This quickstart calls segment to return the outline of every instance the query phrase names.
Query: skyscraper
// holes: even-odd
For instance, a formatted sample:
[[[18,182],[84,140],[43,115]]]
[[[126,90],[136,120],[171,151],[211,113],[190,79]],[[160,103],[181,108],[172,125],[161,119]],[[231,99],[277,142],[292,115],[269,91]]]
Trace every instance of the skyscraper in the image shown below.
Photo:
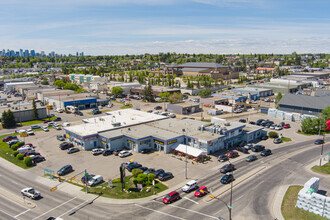
[[[20,57],[23,57],[23,49],[20,49],[19,54]]]
[[[35,57],[35,50],[31,50],[31,56],[34,57]]]
[[[29,50],[25,50],[23,55],[24,57],[28,57],[29,55]]]

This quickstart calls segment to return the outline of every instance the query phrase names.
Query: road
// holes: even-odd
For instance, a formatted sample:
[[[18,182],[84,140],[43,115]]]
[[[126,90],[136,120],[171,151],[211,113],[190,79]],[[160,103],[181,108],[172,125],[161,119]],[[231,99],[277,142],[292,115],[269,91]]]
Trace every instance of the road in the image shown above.
[[[0,170],[0,186],[16,196],[22,200],[19,192],[23,188],[31,186],[40,191],[43,197],[36,201],[32,201],[26,197],[25,202],[32,202],[36,204],[36,207],[30,209],[21,203],[11,197],[0,195],[2,203],[0,203],[0,219],[46,219],[50,216],[60,217],[64,219],[216,219],[220,216],[228,220],[228,211],[224,204],[218,200],[212,200],[208,197],[200,198],[193,197],[193,192],[186,194],[181,193],[181,199],[173,204],[165,205],[161,203],[161,197],[151,201],[127,205],[116,205],[100,202],[97,196],[92,200],[86,200],[64,193],[59,190],[55,192],[50,192],[49,187],[35,181],[34,179],[20,173],[15,173],[3,166]],[[298,183],[302,184],[308,180],[311,176],[317,176],[304,170],[303,167],[315,160],[319,157],[319,146],[315,146],[312,141],[307,141],[303,144],[297,143],[273,150],[273,155],[264,158],[260,158],[256,161],[251,163],[246,163],[243,159],[235,163],[236,170],[234,172],[235,182],[251,171],[264,165],[266,169],[235,186],[233,192],[233,219],[274,219],[270,208],[277,188],[284,184]],[[212,190],[214,195],[218,196],[223,200],[229,203],[230,194],[221,192],[224,187],[219,181],[222,175],[216,170],[211,170],[203,177],[198,179],[199,186],[205,185]],[[320,188],[325,190],[330,188],[330,180],[321,176],[321,184]],[[326,144],[324,153],[329,151],[330,145]]]

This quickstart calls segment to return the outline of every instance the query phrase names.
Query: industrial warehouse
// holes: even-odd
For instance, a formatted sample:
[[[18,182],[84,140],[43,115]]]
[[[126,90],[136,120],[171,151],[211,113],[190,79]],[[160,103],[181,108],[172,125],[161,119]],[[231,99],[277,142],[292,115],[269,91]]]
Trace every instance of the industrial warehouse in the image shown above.
[[[139,152],[145,149],[151,149],[167,153],[180,149],[185,144],[187,153],[199,150],[201,154],[205,153],[210,154],[222,149],[226,149],[242,142],[251,142],[261,137],[265,132],[262,127],[236,122],[228,122],[225,120],[213,117],[211,123],[188,119],[180,120],[154,114],[131,109],[126,109],[110,112],[106,116],[91,118],[82,120],[85,124],[64,128],[68,139],[75,145],[85,150],[90,150],[97,147],[101,147],[106,149],[115,150],[126,148],[136,152]]]

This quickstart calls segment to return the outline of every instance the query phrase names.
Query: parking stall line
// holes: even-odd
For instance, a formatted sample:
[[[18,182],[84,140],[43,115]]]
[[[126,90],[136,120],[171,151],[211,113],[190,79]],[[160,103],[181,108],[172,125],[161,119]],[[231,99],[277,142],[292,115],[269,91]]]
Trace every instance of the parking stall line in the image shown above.
[[[174,216],[170,214],[166,213],[156,210],[149,208],[136,204],[135,205],[137,206],[144,209],[149,210],[153,212],[159,213],[164,215],[169,216],[173,218],[184,220],[185,219],[175,216]]]
[[[52,211],[68,203],[77,198],[78,197],[75,197],[57,206],[46,212],[45,212],[42,214],[32,219],[34,220],[39,218]]]
[[[15,217],[16,218],[23,214],[24,214],[31,210],[32,209],[28,209],[24,211],[13,217]]]
[[[203,216],[215,219],[218,219],[218,217],[213,216],[209,215],[196,211],[188,209],[173,205],[169,204],[166,205],[169,206],[180,209],[191,212],[201,215],[203,215]],[[160,202],[154,200],[153,202],[162,204],[164,203]]]
[[[182,197],[196,204],[200,204],[199,203],[189,198],[185,197]]]
[[[17,218],[13,216],[2,210],[0,210],[0,212],[4,213],[6,215],[11,217],[15,219],[17,219]]]

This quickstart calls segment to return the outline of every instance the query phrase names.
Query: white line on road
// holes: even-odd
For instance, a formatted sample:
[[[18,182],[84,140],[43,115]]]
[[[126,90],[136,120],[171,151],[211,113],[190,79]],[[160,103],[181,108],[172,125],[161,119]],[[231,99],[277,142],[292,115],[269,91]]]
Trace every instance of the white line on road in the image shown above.
[[[189,198],[185,197],[184,198],[196,204],[200,204],[199,203]]]
[[[60,205],[59,205],[48,211],[34,218],[33,220],[40,218],[42,216],[43,216],[48,213],[60,207],[73,200],[77,198],[78,197],[75,197],[65,202]]]
[[[28,209],[24,211],[15,216],[15,218],[16,218],[21,215],[31,210],[32,209]]]
[[[15,219],[17,219],[17,218],[13,216],[2,210],[0,210],[0,212],[1,212]]]
[[[135,205],[141,208],[149,210],[155,212],[165,215],[178,219],[184,220],[184,219],[179,217],[168,214],[160,211],[149,208],[136,204]]]
[[[68,211],[64,213],[57,217],[59,218],[67,214],[68,213],[69,213],[78,207],[87,202],[90,202],[86,200],[87,201],[85,201],[78,205]]]
[[[188,209],[173,205],[169,205],[169,204],[166,206],[171,206],[176,208],[181,209],[195,213],[205,216],[210,218],[217,219],[218,219],[217,217],[208,215],[200,212]],[[163,204],[162,202],[154,201],[152,202]]]

